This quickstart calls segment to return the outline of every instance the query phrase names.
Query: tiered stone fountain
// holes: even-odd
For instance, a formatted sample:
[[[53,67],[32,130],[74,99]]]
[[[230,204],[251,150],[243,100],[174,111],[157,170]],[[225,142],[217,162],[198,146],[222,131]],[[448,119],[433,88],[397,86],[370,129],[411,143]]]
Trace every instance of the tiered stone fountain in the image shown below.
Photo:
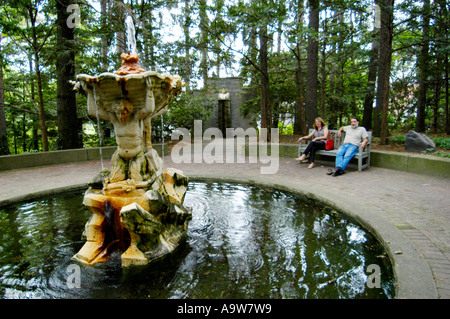
[[[181,90],[182,85],[180,76],[172,76],[142,69],[138,64],[138,54],[122,54],[122,67],[114,73],[103,73],[97,76],[79,74],[74,88],[87,94],[88,114],[113,122],[118,147],[111,160],[111,171],[103,171],[89,184],[89,188],[85,193],[83,203],[93,214],[86,225],[84,235],[87,241],[73,259],[84,264],[90,265],[107,260],[113,251],[123,251],[121,258],[123,266],[144,265],[174,251],[186,235],[188,223],[191,218],[191,211],[183,203],[189,180],[180,170],[169,168],[163,171],[163,162],[151,142],[151,119],[166,112],[169,103]]]

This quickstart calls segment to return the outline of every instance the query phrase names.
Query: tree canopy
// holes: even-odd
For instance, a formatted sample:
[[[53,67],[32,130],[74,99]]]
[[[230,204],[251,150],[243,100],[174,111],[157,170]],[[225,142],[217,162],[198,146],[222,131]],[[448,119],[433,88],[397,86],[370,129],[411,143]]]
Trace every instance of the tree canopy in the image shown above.
[[[277,127],[289,118],[293,120],[293,134],[305,134],[319,115],[332,129],[347,124],[352,116],[358,116],[364,126],[384,141],[390,132],[413,129],[421,132],[450,133],[449,106],[449,3],[444,0],[334,0],[255,0],[77,0],[0,0],[0,155],[104,145],[114,142],[112,125],[101,121],[99,134],[89,134],[89,128],[98,129],[96,120],[87,115],[85,97],[73,93],[70,83],[78,73],[96,74],[117,70],[120,65],[120,54],[127,51],[124,17],[131,16],[136,27],[136,43],[141,65],[147,70],[180,75],[186,84],[183,94],[172,102],[162,124],[159,118],[153,122],[154,130],[169,134],[176,124],[189,128],[196,119],[206,119],[210,114],[210,103],[203,103],[199,90],[207,93],[213,77],[241,76],[246,87],[254,92],[254,98],[241,106],[242,114],[258,114],[260,127]]]

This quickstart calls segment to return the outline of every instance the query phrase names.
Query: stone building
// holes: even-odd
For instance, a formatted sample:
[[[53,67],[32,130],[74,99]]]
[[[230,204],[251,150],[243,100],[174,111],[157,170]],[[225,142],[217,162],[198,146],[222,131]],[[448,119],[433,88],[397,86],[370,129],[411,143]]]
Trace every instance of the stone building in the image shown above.
[[[252,122],[254,122],[254,114],[245,119],[240,113],[239,108],[244,102],[252,97],[252,94],[242,86],[244,80],[240,77],[229,77],[227,78],[217,78],[209,79],[209,90],[211,94],[216,96],[217,103],[215,105],[211,116],[203,125],[203,129],[214,127],[218,128],[225,134],[227,127],[234,128],[243,128],[244,130],[252,126]],[[226,92],[223,91],[225,88]]]

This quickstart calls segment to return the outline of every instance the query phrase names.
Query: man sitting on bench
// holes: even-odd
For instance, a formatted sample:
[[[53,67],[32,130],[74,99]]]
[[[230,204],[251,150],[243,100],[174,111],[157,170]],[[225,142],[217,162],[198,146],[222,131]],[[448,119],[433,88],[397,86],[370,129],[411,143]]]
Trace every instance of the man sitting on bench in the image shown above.
[[[340,146],[337,152],[335,166],[335,172],[329,169],[328,175],[337,176],[344,174],[345,169],[350,161],[355,155],[358,151],[360,144],[363,150],[368,142],[368,135],[366,129],[363,127],[359,127],[359,121],[357,117],[353,117],[351,120],[351,125],[340,128],[337,135],[339,139],[340,138],[343,130],[346,133],[343,145]]]

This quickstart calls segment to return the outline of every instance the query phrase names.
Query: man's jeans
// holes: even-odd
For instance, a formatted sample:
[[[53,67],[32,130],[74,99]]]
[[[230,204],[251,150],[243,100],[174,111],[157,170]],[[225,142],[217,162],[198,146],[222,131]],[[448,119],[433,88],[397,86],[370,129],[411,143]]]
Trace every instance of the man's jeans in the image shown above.
[[[346,143],[339,147],[337,153],[335,167],[337,168],[339,167],[344,171],[350,161],[355,155],[358,151],[358,146],[352,144]]]

